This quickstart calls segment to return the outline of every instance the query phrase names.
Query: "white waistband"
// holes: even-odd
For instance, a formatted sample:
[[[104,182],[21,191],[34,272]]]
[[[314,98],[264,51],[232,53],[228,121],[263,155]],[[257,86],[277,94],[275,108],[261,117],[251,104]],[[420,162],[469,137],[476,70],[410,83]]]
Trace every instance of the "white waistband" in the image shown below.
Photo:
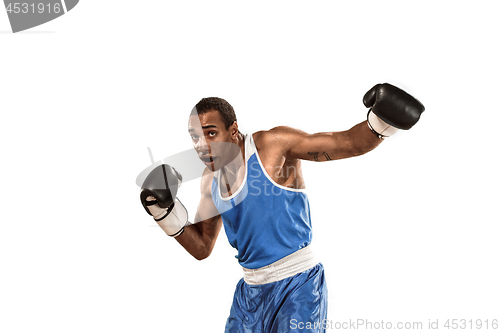
[[[310,246],[307,246],[267,266],[256,269],[251,269],[243,268],[244,274],[244,280],[247,284],[254,285],[264,284],[279,281],[297,274],[316,266],[319,262],[315,257]]]

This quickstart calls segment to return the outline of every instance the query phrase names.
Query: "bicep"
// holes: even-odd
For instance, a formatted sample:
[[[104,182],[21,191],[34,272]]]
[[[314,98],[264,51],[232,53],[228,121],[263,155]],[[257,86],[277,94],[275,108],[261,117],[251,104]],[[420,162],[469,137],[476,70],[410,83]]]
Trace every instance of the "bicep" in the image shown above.
[[[288,159],[298,159],[314,161],[328,161],[350,157],[356,155],[355,146],[348,131],[336,132],[330,132],[310,134],[300,130],[286,127],[277,128],[280,133],[277,135],[285,154]]]

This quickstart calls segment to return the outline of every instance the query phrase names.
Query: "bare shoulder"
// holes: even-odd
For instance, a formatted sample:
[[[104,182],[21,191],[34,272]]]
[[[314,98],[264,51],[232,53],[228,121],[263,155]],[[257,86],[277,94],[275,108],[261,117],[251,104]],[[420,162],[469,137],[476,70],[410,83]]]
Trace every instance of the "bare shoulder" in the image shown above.
[[[263,130],[256,132],[252,135],[255,145],[260,155],[261,154],[262,154],[269,151],[270,150],[275,150],[277,142],[276,139],[276,132],[273,128],[269,130]]]
[[[265,138],[289,136],[290,135],[295,135],[299,133],[306,133],[298,129],[287,126],[278,126],[268,130],[264,130],[260,131],[254,133],[254,138],[259,137]]]
[[[286,152],[293,146],[298,144],[304,137],[308,135],[307,133],[298,129],[287,126],[278,126],[266,131],[255,132],[253,136],[255,144],[259,150],[269,147],[274,147],[274,150],[278,148],[282,151]]]

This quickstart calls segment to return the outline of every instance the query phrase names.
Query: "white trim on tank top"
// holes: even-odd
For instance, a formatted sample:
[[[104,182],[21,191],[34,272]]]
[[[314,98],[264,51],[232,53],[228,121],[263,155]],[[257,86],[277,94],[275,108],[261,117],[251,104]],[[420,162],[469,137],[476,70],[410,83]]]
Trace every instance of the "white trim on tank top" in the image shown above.
[[[244,178],[242,183],[235,193],[228,197],[223,197],[221,193],[220,178],[221,180],[221,169],[217,170],[216,179],[217,177],[218,194],[220,199],[224,201],[229,201],[238,195],[244,187],[246,183],[248,171],[248,161],[249,157],[253,154],[249,154],[247,153],[254,149],[248,149],[253,147],[249,147],[249,141],[248,139],[249,135],[244,135],[245,145],[245,150],[244,154],[246,155],[245,158],[245,173]]]
[[[263,165],[254,142],[253,133],[245,136],[245,175],[242,183],[236,192],[231,195],[231,196],[224,198],[221,193],[220,180],[220,170],[217,170],[216,176],[218,184],[218,194],[220,199],[224,201],[228,201],[234,198],[238,194],[239,194],[246,184],[248,172],[248,161],[251,156],[255,153],[257,159],[262,170],[262,171],[269,181],[275,186],[284,190],[295,192],[306,192],[306,189],[298,189],[286,187],[276,183],[269,175]]]

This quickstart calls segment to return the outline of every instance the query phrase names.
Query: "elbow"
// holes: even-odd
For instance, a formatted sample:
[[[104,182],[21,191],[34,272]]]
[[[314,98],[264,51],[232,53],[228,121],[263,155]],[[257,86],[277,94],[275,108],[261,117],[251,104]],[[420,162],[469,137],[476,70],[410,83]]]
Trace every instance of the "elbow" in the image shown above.
[[[194,258],[198,260],[199,261],[203,260],[209,257],[211,253],[211,251],[204,251],[199,253],[193,254],[192,254]]]
[[[207,256],[209,255],[193,255],[195,259],[197,259],[199,261],[203,260],[209,257]]]

